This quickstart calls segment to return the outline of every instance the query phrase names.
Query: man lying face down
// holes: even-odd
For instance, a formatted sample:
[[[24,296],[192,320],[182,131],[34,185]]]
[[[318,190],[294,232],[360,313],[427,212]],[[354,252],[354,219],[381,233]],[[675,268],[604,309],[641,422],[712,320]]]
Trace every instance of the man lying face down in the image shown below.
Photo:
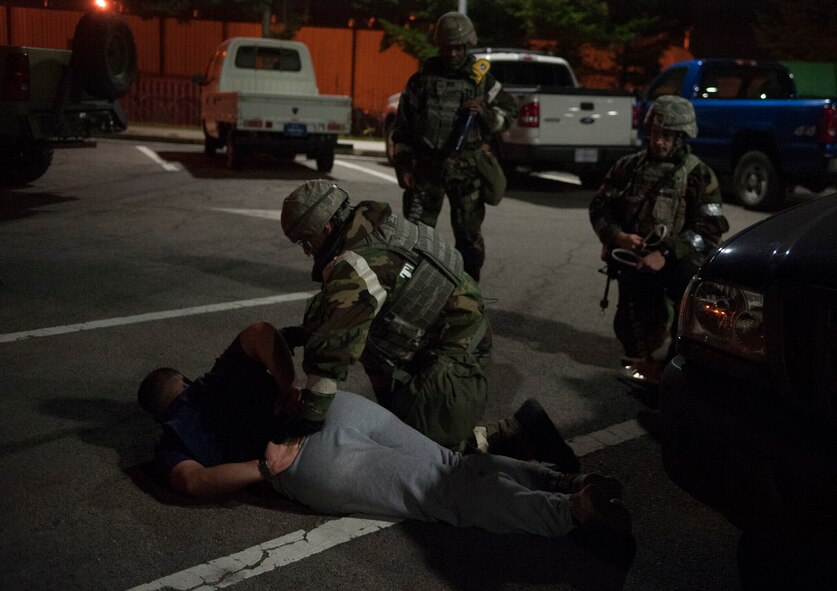
[[[140,405],[162,425],[163,432],[155,451],[155,465],[173,490],[187,495],[211,496],[230,492],[265,479],[280,493],[308,507],[329,514],[361,513],[479,528],[496,533],[529,533],[544,536],[562,536],[577,527],[617,535],[630,534],[631,518],[621,501],[621,486],[616,479],[596,474],[565,474],[552,470],[548,465],[489,454],[462,455],[436,443],[405,424],[381,406],[361,396],[338,390],[321,430],[305,436],[272,440],[281,414],[294,411],[299,398],[290,351],[276,328],[262,321],[243,330],[216,361],[211,370],[193,382],[173,368],[160,368],[147,375],[137,392]]]

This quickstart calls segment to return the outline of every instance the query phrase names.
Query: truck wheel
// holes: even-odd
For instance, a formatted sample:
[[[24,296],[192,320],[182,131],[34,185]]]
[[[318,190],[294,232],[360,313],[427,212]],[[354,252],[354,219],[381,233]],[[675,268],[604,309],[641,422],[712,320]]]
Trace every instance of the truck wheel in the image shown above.
[[[89,12],[84,14],[75,29],[72,45],[72,66],[76,83],[87,93],[101,99],[113,100],[125,94],[129,89],[136,73],[137,67],[136,47],[131,29],[128,24],[115,15],[97,12]]]
[[[234,170],[241,168],[242,162],[242,153],[240,145],[237,144],[236,137],[236,132],[235,128],[231,128],[227,131],[226,138],[226,159],[227,167]]]
[[[779,177],[773,164],[768,156],[760,151],[750,151],[743,154],[736,165],[733,175],[733,191],[736,198],[745,208],[759,210],[769,210],[778,206],[781,202],[783,189],[780,185]]]
[[[3,152],[0,156],[0,186],[12,187],[24,185],[37,179],[44,175],[52,163],[54,149],[42,146],[26,146],[19,148],[13,148]]]
[[[602,183],[603,175],[598,173],[582,173],[578,175],[581,182],[581,187],[589,189],[598,189]]]
[[[218,148],[222,146],[221,142],[218,139],[214,138],[208,134],[205,123],[202,123],[202,125],[204,136],[204,151],[205,155],[210,156],[214,156]]]
[[[335,156],[333,147],[329,147],[327,148],[323,148],[317,155],[316,157],[317,171],[327,173],[332,170]]]

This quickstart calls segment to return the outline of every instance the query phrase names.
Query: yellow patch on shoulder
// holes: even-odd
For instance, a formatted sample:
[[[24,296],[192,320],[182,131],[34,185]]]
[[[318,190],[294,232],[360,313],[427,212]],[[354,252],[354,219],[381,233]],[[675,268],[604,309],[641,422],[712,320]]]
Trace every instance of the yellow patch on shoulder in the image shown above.
[[[483,58],[475,61],[472,67],[472,77],[477,84],[480,84],[485,75],[489,72],[491,65],[489,60]]]

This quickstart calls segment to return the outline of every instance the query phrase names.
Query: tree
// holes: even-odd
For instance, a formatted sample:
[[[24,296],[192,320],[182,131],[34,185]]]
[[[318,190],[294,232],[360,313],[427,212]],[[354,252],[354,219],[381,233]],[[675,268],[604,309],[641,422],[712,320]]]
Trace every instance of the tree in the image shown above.
[[[271,15],[279,14],[282,27],[277,36],[291,38],[299,28],[306,24],[309,14],[305,0],[124,0],[123,4],[132,13],[142,17],[173,17],[184,21],[192,19],[197,15],[201,18],[238,21],[260,21],[263,25],[263,35],[272,37]]]
[[[659,70],[657,59],[663,47],[682,30],[677,14],[662,0],[474,0],[468,4],[468,15],[474,23],[481,46],[506,47],[531,47],[535,41],[546,41],[540,44],[565,57],[580,71],[585,70],[580,50],[590,46],[611,51],[615,54],[616,69],[608,74],[617,76],[622,85],[626,82],[630,64],[633,70],[640,70],[639,77],[648,79]],[[404,3],[394,0],[355,0],[353,6],[363,13],[380,15],[386,34],[382,42],[382,50],[396,43],[406,52],[420,59],[425,59],[436,51],[430,40],[433,26],[438,16],[457,7],[455,0],[412,0]]]
[[[756,10],[756,16],[753,29],[755,43],[761,50],[765,58],[781,60],[837,61],[837,12],[831,4],[817,0],[797,0],[792,3],[776,0],[769,0]]]

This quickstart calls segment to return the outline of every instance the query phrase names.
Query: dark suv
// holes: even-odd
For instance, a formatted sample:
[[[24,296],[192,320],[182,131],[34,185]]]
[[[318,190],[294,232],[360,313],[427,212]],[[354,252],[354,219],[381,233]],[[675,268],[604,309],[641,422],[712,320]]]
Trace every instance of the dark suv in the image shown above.
[[[665,468],[671,479],[693,496],[719,512],[742,531],[738,553],[740,574],[745,588],[837,588],[837,358],[837,197],[837,193],[792,207],[734,235],[709,256],[687,291],[680,312],[679,355],[665,368],[660,395],[662,451]]]

